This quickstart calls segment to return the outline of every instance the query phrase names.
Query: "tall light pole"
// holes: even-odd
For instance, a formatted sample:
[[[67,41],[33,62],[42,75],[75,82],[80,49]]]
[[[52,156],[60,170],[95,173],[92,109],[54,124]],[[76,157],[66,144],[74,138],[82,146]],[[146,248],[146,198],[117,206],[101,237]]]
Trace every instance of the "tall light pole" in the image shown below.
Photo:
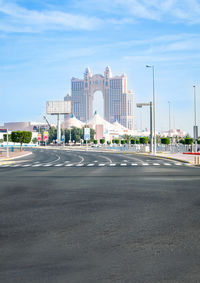
[[[152,155],[153,151],[153,138],[152,123],[152,103],[151,101],[148,103],[137,103],[137,107],[140,108],[142,108],[144,106],[150,106],[150,152]]]
[[[194,92],[194,131],[193,129],[194,133],[195,147],[195,152],[197,152],[197,146],[198,130],[197,124],[196,111],[197,113],[196,108],[196,87],[195,85],[193,86]]]
[[[152,84],[153,88],[153,124],[154,140],[154,155],[156,155],[156,124],[155,109],[155,74],[154,65],[146,65],[147,68],[152,68],[152,80],[153,86]]]
[[[171,108],[170,110],[171,106],[170,108],[171,104],[171,103],[172,102],[168,101],[169,109],[169,137],[170,141],[169,148],[171,152]]]

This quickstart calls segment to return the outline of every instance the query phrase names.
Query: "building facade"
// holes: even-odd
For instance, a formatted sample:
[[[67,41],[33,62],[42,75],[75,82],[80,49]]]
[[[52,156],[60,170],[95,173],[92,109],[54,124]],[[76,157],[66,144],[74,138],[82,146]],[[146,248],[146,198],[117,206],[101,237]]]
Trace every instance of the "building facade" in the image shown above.
[[[124,126],[133,131],[133,95],[132,91],[127,91],[127,78],[125,74],[118,76],[112,77],[112,73],[110,67],[106,67],[104,75],[97,74],[93,75],[92,74],[89,68],[86,68],[83,79],[72,78],[71,83],[71,95],[68,95],[63,99],[72,101],[72,109],[73,113],[78,119],[82,121],[86,121],[92,117],[93,113],[93,99],[95,91],[101,91],[103,95],[104,103],[104,118],[111,123],[117,121]]]

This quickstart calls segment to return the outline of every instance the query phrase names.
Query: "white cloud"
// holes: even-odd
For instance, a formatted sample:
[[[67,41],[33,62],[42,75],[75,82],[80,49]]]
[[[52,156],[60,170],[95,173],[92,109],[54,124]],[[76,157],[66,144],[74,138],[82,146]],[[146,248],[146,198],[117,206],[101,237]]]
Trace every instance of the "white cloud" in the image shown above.
[[[56,29],[61,30],[77,29],[84,30],[91,30],[96,28],[101,25],[101,21],[95,17],[89,17],[77,14],[72,14],[59,11],[43,11],[29,10],[19,6],[15,4],[9,3],[2,1],[0,1],[0,11],[3,15],[2,22],[4,23],[0,25],[0,29],[7,32],[39,32],[39,31]]]

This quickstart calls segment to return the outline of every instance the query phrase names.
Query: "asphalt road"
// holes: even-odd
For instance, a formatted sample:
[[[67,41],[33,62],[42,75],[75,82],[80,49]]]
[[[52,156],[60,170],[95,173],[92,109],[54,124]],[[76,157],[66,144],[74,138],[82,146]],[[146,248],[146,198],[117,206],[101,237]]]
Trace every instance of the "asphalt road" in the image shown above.
[[[135,155],[88,152],[36,149],[33,154],[25,158],[18,159],[12,164],[0,167],[0,282],[43,283],[122,282],[179,282],[196,283],[200,281],[200,169],[177,162]]]

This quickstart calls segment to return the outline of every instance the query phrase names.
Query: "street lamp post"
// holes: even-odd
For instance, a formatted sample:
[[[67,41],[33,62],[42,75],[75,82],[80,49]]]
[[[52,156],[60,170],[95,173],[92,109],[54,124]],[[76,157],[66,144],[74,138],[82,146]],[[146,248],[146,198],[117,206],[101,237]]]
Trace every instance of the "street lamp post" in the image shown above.
[[[170,152],[171,150],[171,103],[172,102],[168,101],[169,109],[169,132],[170,146],[169,144],[170,148]]]
[[[154,155],[156,155],[156,124],[155,109],[155,74],[154,65],[146,65],[147,68],[152,68],[152,82],[153,84],[152,83],[153,90],[152,88],[153,92],[153,124],[154,140]]]
[[[194,92],[194,128],[193,133],[194,131],[193,135],[194,133],[195,147],[195,152],[197,152],[197,144],[198,132],[197,121],[196,112],[197,114],[196,107],[196,87],[195,85],[193,86]]]
[[[142,106],[150,106],[150,153],[153,153],[153,132],[152,127],[153,129],[152,124],[152,103],[151,101],[148,103],[138,103],[137,106],[138,108],[142,108]]]

